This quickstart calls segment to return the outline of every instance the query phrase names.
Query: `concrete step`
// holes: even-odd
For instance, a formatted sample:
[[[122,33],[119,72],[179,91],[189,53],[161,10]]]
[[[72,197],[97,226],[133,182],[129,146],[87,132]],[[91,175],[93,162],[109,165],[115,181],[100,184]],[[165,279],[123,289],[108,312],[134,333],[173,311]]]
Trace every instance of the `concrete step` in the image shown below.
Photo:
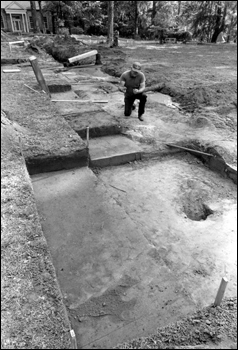
[[[100,167],[113,166],[127,163],[133,161],[137,160],[141,160],[143,151],[139,144],[133,141],[122,135],[114,135],[112,136],[108,136],[92,139],[90,139],[89,144],[89,150],[90,160],[89,165],[92,167]]]

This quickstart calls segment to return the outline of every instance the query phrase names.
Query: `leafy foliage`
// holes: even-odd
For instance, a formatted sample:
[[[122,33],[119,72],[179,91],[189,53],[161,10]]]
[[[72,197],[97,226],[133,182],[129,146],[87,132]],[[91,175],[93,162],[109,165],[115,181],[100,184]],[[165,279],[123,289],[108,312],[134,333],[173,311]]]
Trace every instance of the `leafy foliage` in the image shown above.
[[[114,29],[119,30],[120,36],[127,37],[133,37],[138,34],[142,38],[149,37],[149,28],[153,25],[166,29],[176,29],[182,31],[190,30],[195,38],[200,38],[209,41],[215,41],[220,32],[225,32],[229,35],[236,34],[237,22],[237,5],[236,1],[114,1]],[[80,32],[84,31],[84,34],[107,35],[109,18],[108,13],[108,1],[45,1],[43,10],[51,13],[55,17],[56,28],[58,24],[57,19],[64,20],[64,25],[69,28],[75,27],[80,28]]]

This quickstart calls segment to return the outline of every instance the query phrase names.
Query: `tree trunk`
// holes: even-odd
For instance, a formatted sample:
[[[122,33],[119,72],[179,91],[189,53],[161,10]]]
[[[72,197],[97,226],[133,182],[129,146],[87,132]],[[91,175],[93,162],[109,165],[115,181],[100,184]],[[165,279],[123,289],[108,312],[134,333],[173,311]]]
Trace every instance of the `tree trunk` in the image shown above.
[[[231,20],[231,22],[228,28],[227,38],[227,42],[229,43],[231,38],[232,32],[235,25],[237,25],[237,19],[235,22],[234,17],[232,17]]]
[[[108,35],[107,40],[109,47],[111,47],[113,46],[114,38],[114,1],[108,1]]]
[[[145,88],[144,92],[152,91],[156,91],[159,92],[165,87],[165,83],[157,83],[159,84],[152,85],[148,87]]]
[[[32,16],[33,26],[33,32],[36,33],[37,31],[37,21],[36,6],[35,1],[30,1],[31,9]]]
[[[178,17],[180,15],[181,9],[181,1],[178,1]]]
[[[138,37],[138,8],[137,1],[134,1],[135,11],[135,15],[134,30],[134,39],[137,39]]]
[[[211,42],[214,43],[216,43],[218,37],[221,32],[224,31],[225,27],[225,21],[227,13],[227,2],[225,1],[223,16],[222,14],[222,10],[221,3],[219,0],[217,9],[216,22],[214,32],[212,36]]]
[[[42,10],[41,3],[43,1],[38,1],[40,13],[41,16],[42,28],[44,35],[46,33],[46,29],[44,21],[44,18]]]
[[[152,16],[152,25],[155,25],[155,19],[157,11],[157,8],[156,4],[157,6],[157,1],[153,1]]]

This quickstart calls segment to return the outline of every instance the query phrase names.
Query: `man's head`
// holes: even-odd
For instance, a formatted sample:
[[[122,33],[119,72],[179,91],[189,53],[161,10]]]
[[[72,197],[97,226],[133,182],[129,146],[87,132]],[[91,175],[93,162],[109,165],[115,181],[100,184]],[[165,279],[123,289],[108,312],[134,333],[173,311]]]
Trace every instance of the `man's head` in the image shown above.
[[[134,62],[131,67],[131,75],[134,77],[138,75],[138,74],[141,70],[141,64],[138,62]]]

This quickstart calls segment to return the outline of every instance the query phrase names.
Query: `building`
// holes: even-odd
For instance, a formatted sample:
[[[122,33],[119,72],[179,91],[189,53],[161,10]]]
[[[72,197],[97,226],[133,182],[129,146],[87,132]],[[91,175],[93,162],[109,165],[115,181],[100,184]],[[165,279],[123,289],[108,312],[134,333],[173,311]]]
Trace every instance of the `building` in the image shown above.
[[[1,1],[1,29],[6,32],[23,33],[33,32],[33,25],[30,1]],[[46,30],[49,32],[51,31],[52,25],[51,19],[49,15],[44,15],[44,22]],[[43,31],[42,21],[39,9],[38,1],[35,1],[36,7],[37,16],[37,20],[39,28]]]

